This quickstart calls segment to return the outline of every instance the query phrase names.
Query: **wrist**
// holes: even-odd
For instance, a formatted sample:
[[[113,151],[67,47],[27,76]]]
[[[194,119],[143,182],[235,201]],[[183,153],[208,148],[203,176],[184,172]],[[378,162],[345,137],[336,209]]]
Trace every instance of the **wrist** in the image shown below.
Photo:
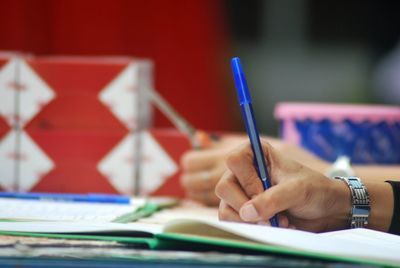
[[[387,232],[389,229],[393,212],[394,201],[392,188],[389,183],[375,182],[371,182],[367,181],[365,184],[369,191],[370,198],[371,204],[371,209],[369,219],[369,223],[368,228]]]
[[[394,203],[393,192],[389,183],[365,181],[364,184],[368,190],[370,201],[370,205],[371,207],[368,219],[368,224],[367,228],[387,232],[389,229],[392,217]],[[333,192],[331,195],[334,199],[331,212],[332,224],[334,224],[331,229],[346,229],[350,227],[352,204],[352,199],[350,190],[344,181],[338,180],[331,180],[332,184],[331,191]]]
[[[331,215],[333,227],[329,228],[334,230],[341,229],[348,229],[350,226],[351,211],[352,207],[352,202],[351,193],[349,188],[346,183],[340,180],[330,180],[331,184],[331,190],[332,192],[331,197],[333,198],[332,203]]]

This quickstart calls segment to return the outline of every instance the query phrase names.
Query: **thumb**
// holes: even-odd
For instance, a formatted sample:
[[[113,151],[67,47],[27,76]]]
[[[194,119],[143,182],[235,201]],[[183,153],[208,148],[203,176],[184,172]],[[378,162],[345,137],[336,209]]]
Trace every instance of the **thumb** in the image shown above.
[[[298,204],[301,199],[300,195],[298,194],[299,188],[296,182],[291,183],[284,183],[274,186],[260,194],[256,196],[247,202],[240,208],[239,213],[242,220],[248,222],[267,221],[275,215],[292,207]]]

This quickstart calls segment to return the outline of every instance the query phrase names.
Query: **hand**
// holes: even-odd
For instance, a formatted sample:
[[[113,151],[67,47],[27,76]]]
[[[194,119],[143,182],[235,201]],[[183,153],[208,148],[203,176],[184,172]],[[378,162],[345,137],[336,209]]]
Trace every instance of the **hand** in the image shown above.
[[[287,157],[287,153],[283,151],[277,151],[268,143],[262,142],[264,152],[272,185],[270,189],[264,191],[253,164],[253,154],[249,144],[243,146],[231,153],[226,162],[228,169],[216,187],[216,194],[221,200],[219,210],[219,216],[221,220],[256,223],[269,223],[269,219],[277,213],[280,226],[300,229],[317,232],[347,228],[348,224],[351,200],[350,190],[342,181],[329,179],[323,175]]]
[[[214,143],[211,148],[190,151],[184,154],[181,159],[181,169],[182,167],[181,183],[185,190],[187,197],[210,206],[216,206],[219,204],[219,200],[215,194],[215,186],[226,170],[225,160],[228,154],[235,148],[246,141],[247,137],[246,136],[233,135],[229,136],[225,136],[219,141]]]
[[[213,144],[211,148],[199,150],[193,150],[184,154],[181,159],[181,167],[182,169],[181,182],[186,192],[187,197],[211,206],[218,206],[219,200],[214,194],[215,186],[226,170],[225,160],[229,153],[241,144],[249,140],[247,135],[232,135],[223,137],[221,140]],[[287,143],[275,138],[267,137],[267,140],[278,150],[284,152],[292,158],[300,161],[311,168],[324,172],[328,169],[329,164],[307,151],[296,145]]]

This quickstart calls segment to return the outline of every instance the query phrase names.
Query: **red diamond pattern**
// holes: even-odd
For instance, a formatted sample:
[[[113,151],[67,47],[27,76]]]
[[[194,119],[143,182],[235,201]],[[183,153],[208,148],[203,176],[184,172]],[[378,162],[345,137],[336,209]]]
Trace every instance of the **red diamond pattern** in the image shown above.
[[[4,136],[10,129],[10,127],[4,119],[0,115],[0,141]],[[0,71],[1,73],[1,68],[6,64],[8,60],[4,59],[0,59]]]
[[[35,59],[28,62],[30,65],[55,92],[56,96],[54,100],[45,106],[41,112],[26,126],[25,130],[55,163],[55,168],[50,172],[35,186],[33,190],[40,191],[79,192],[116,192],[105,177],[97,171],[96,166],[100,159],[129,132],[98,99],[99,92],[119,74],[128,63],[102,64],[95,62],[80,60]]]

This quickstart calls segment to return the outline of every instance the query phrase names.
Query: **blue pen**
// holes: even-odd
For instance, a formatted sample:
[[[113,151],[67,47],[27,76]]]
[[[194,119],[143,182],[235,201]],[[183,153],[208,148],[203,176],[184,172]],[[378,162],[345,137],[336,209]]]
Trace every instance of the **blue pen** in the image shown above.
[[[262,182],[264,190],[266,190],[271,187],[269,176],[266,166],[263,152],[255,120],[253,113],[252,102],[247,83],[239,58],[235,57],[231,61],[234,78],[239,101],[243,118],[250,141],[252,149],[254,156],[254,162],[258,175]],[[275,214],[270,220],[271,225],[275,227],[279,227],[277,216]]]
[[[42,200],[54,201],[73,202],[78,202],[101,203],[107,203],[126,204],[130,204],[130,197],[128,196],[109,194],[74,194],[52,193],[46,193],[34,192],[30,193],[26,192],[0,192],[0,198],[14,198],[19,199]]]

